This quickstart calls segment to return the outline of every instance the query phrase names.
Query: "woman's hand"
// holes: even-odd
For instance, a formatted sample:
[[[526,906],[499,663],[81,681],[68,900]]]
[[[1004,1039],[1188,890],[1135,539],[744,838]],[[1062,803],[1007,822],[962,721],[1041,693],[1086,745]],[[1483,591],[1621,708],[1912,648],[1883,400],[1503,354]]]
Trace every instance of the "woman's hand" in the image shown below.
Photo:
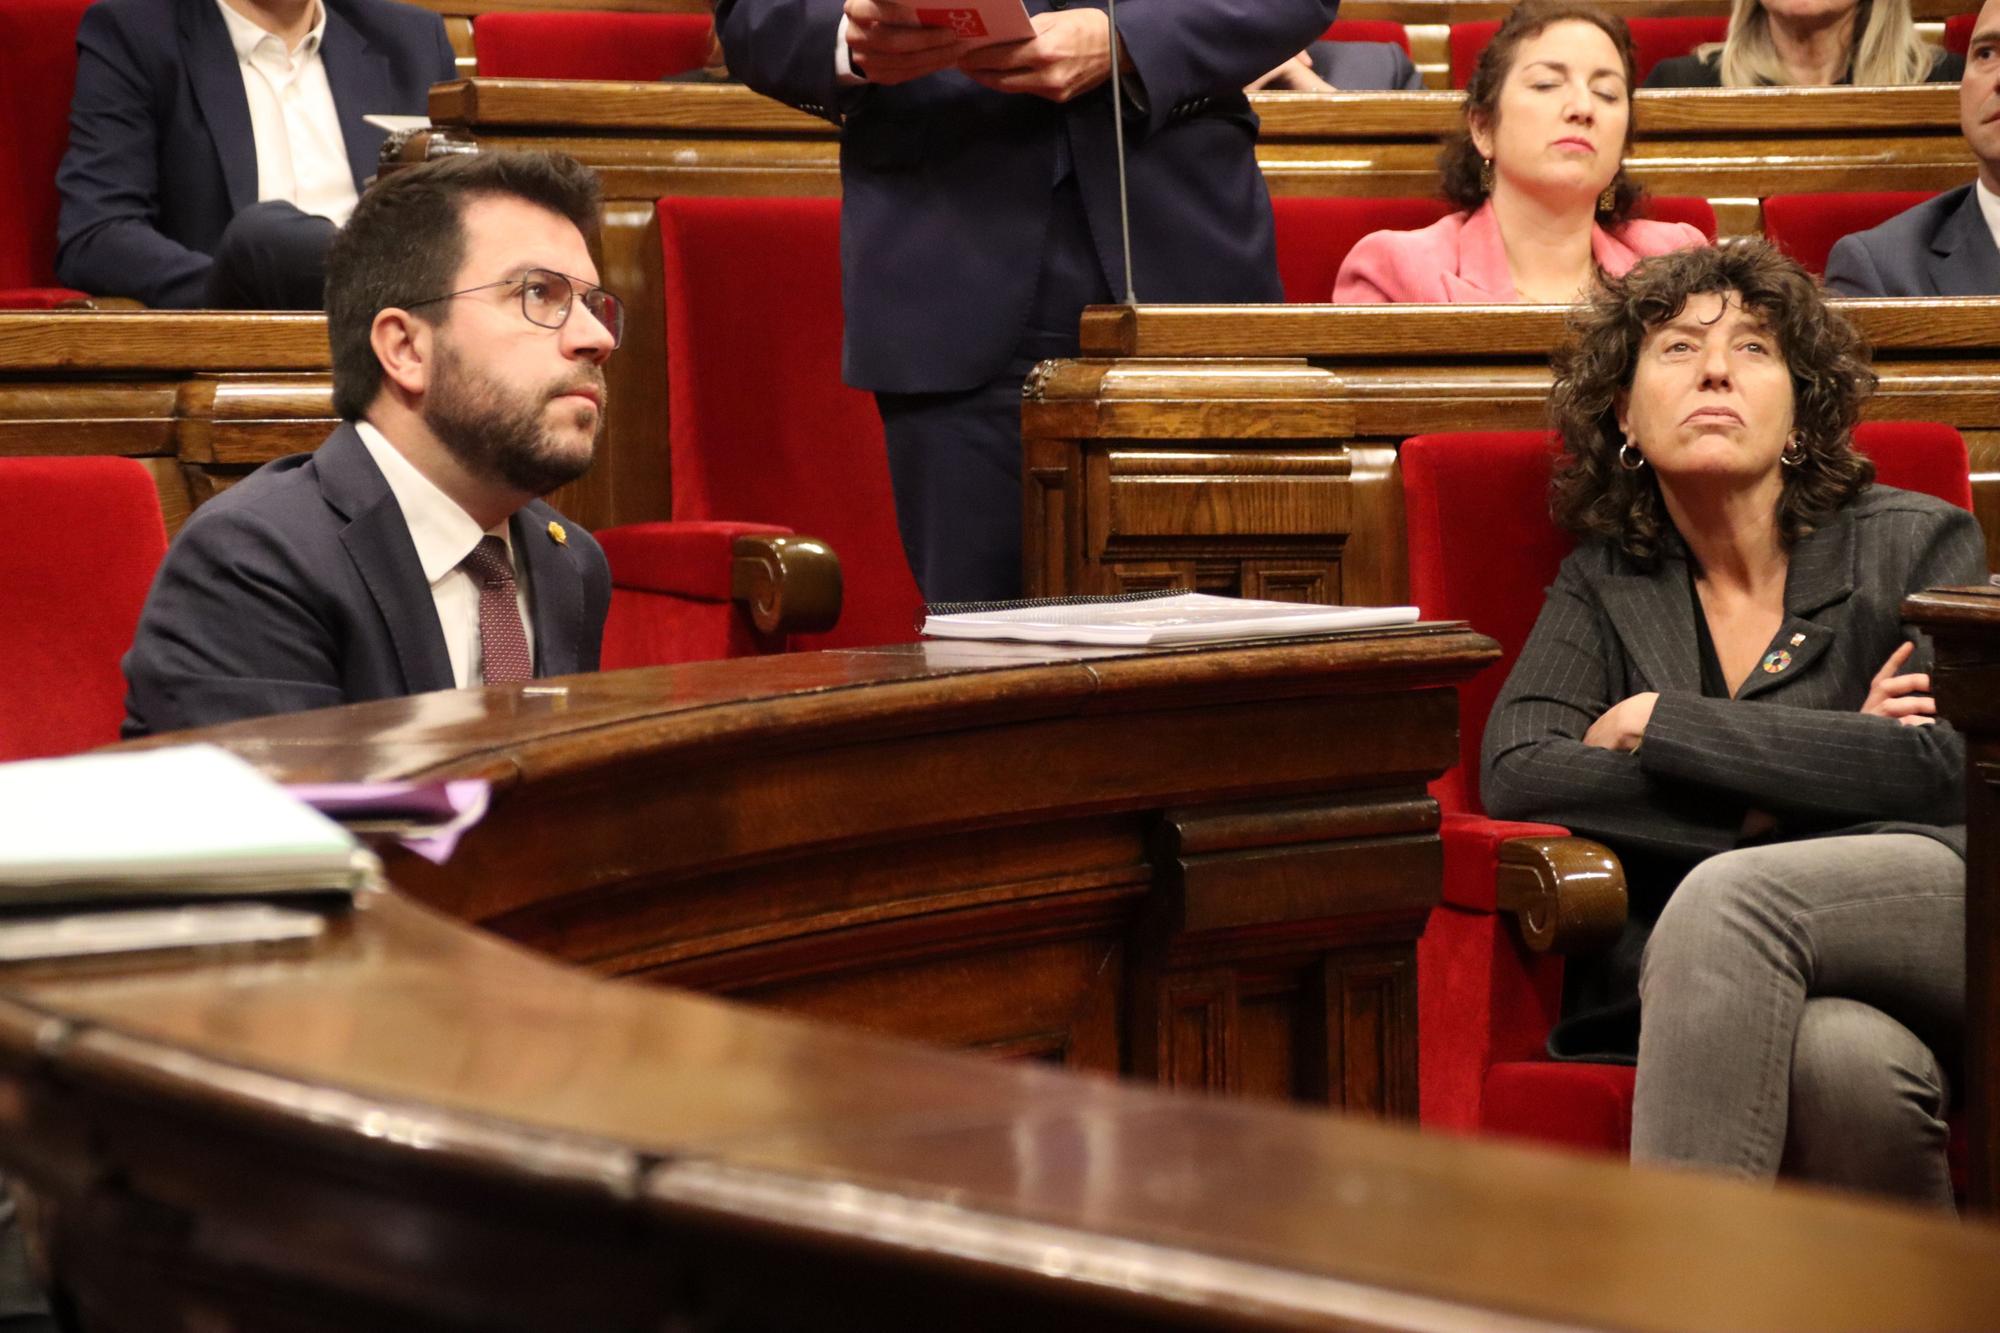
[[[1630,751],[1638,749],[1658,698],[1657,692],[1644,692],[1629,697],[1608,709],[1591,725],[1583,739],[1585,744],[1616,751]]]
[[[1336,91],[1333,85],[1320,77],[1314,69],[1309,52],[1300,52],[1246,86],[1246,93],[1263,90],[1282,91]]]
[[[1868,696],[1859,712],[1895,719],[1903,725],[1919,726],[1935,724],[1935,701],[1929,696],[1930,680],[1927,673],[1897,674],[1914,651],[1915,643],[1906,641],[1893,652],[1873,678]]]

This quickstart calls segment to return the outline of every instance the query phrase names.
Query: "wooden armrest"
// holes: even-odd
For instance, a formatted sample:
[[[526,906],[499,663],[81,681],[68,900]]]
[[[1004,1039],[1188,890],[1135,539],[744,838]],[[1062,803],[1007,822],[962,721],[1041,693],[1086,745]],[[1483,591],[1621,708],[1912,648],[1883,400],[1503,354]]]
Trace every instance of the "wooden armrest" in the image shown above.
[[[1524,940],[1534,951],[1579,954],[1605,949],[1618,937],[1629,910],[1624,871],[1614,852],[1595,841],[1572,837],[1518,837],[1499,844],[1495,899],[1500,909],[1516,914]]]
[[[824,632],[838,621],[842,603],[842,578],[838,558],[828,546],[813,538],[790,535],[763,534],[738,537],[733,543],[732,598],[746,603],[758,632],[769,635]]]

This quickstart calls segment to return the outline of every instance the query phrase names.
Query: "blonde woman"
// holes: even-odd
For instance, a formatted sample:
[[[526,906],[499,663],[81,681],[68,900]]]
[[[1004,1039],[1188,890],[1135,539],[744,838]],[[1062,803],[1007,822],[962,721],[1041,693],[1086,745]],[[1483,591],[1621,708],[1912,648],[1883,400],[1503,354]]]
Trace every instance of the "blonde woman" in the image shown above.
[[[1751,87],[1769,85],[1816,86],[1843,84],[1877,86],[1960,81],[1964,59],[1926,44],[1914,29],[1909,0],[1733,0],[1726,41],[1705,45],[1692,54],[1661,61],[1644,82],[1647,88]]]

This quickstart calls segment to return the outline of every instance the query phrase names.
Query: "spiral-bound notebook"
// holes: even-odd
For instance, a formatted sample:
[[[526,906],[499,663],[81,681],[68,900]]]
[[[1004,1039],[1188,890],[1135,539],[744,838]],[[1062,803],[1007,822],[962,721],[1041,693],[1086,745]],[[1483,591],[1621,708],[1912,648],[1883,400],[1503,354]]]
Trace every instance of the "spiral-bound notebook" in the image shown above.
[[[929,637],[1071,643],[1102,646],[1170,646],[1304,636],[1412,623],[1419,618],[1415,606],[1348,607],[1234,598],[1196,593],[1160,592],[1101,598],[1066,598],[1010,603],[933,605],[920,628]]]

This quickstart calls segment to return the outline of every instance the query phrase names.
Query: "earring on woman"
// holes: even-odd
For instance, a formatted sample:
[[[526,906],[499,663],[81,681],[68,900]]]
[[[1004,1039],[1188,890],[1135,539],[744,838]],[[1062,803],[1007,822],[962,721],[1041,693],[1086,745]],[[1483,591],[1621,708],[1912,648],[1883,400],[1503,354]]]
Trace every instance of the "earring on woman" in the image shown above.
[[[1638,471],[1646,465],[1646,459],[1628,435],[1617,454],[1620,467],[1627,471]]]
[[[1607,185],[1597,198],[1597,212],[1604,214],[1609,214],[1615,209],[1617,202],[1617,188],[1615,180],[1612,184]]]
[[[1807,456],[1803,431],[1795,428],[1788,436],[1785,446],[1780,455],[1781,464],[1788,467],[1796,467],[1803,463]]]
[[[1495,181],[1495,172],[1492,159],[1483,157],[1479,171],[1479,182],[1482,193],[1489,195],[1493,192]]]

